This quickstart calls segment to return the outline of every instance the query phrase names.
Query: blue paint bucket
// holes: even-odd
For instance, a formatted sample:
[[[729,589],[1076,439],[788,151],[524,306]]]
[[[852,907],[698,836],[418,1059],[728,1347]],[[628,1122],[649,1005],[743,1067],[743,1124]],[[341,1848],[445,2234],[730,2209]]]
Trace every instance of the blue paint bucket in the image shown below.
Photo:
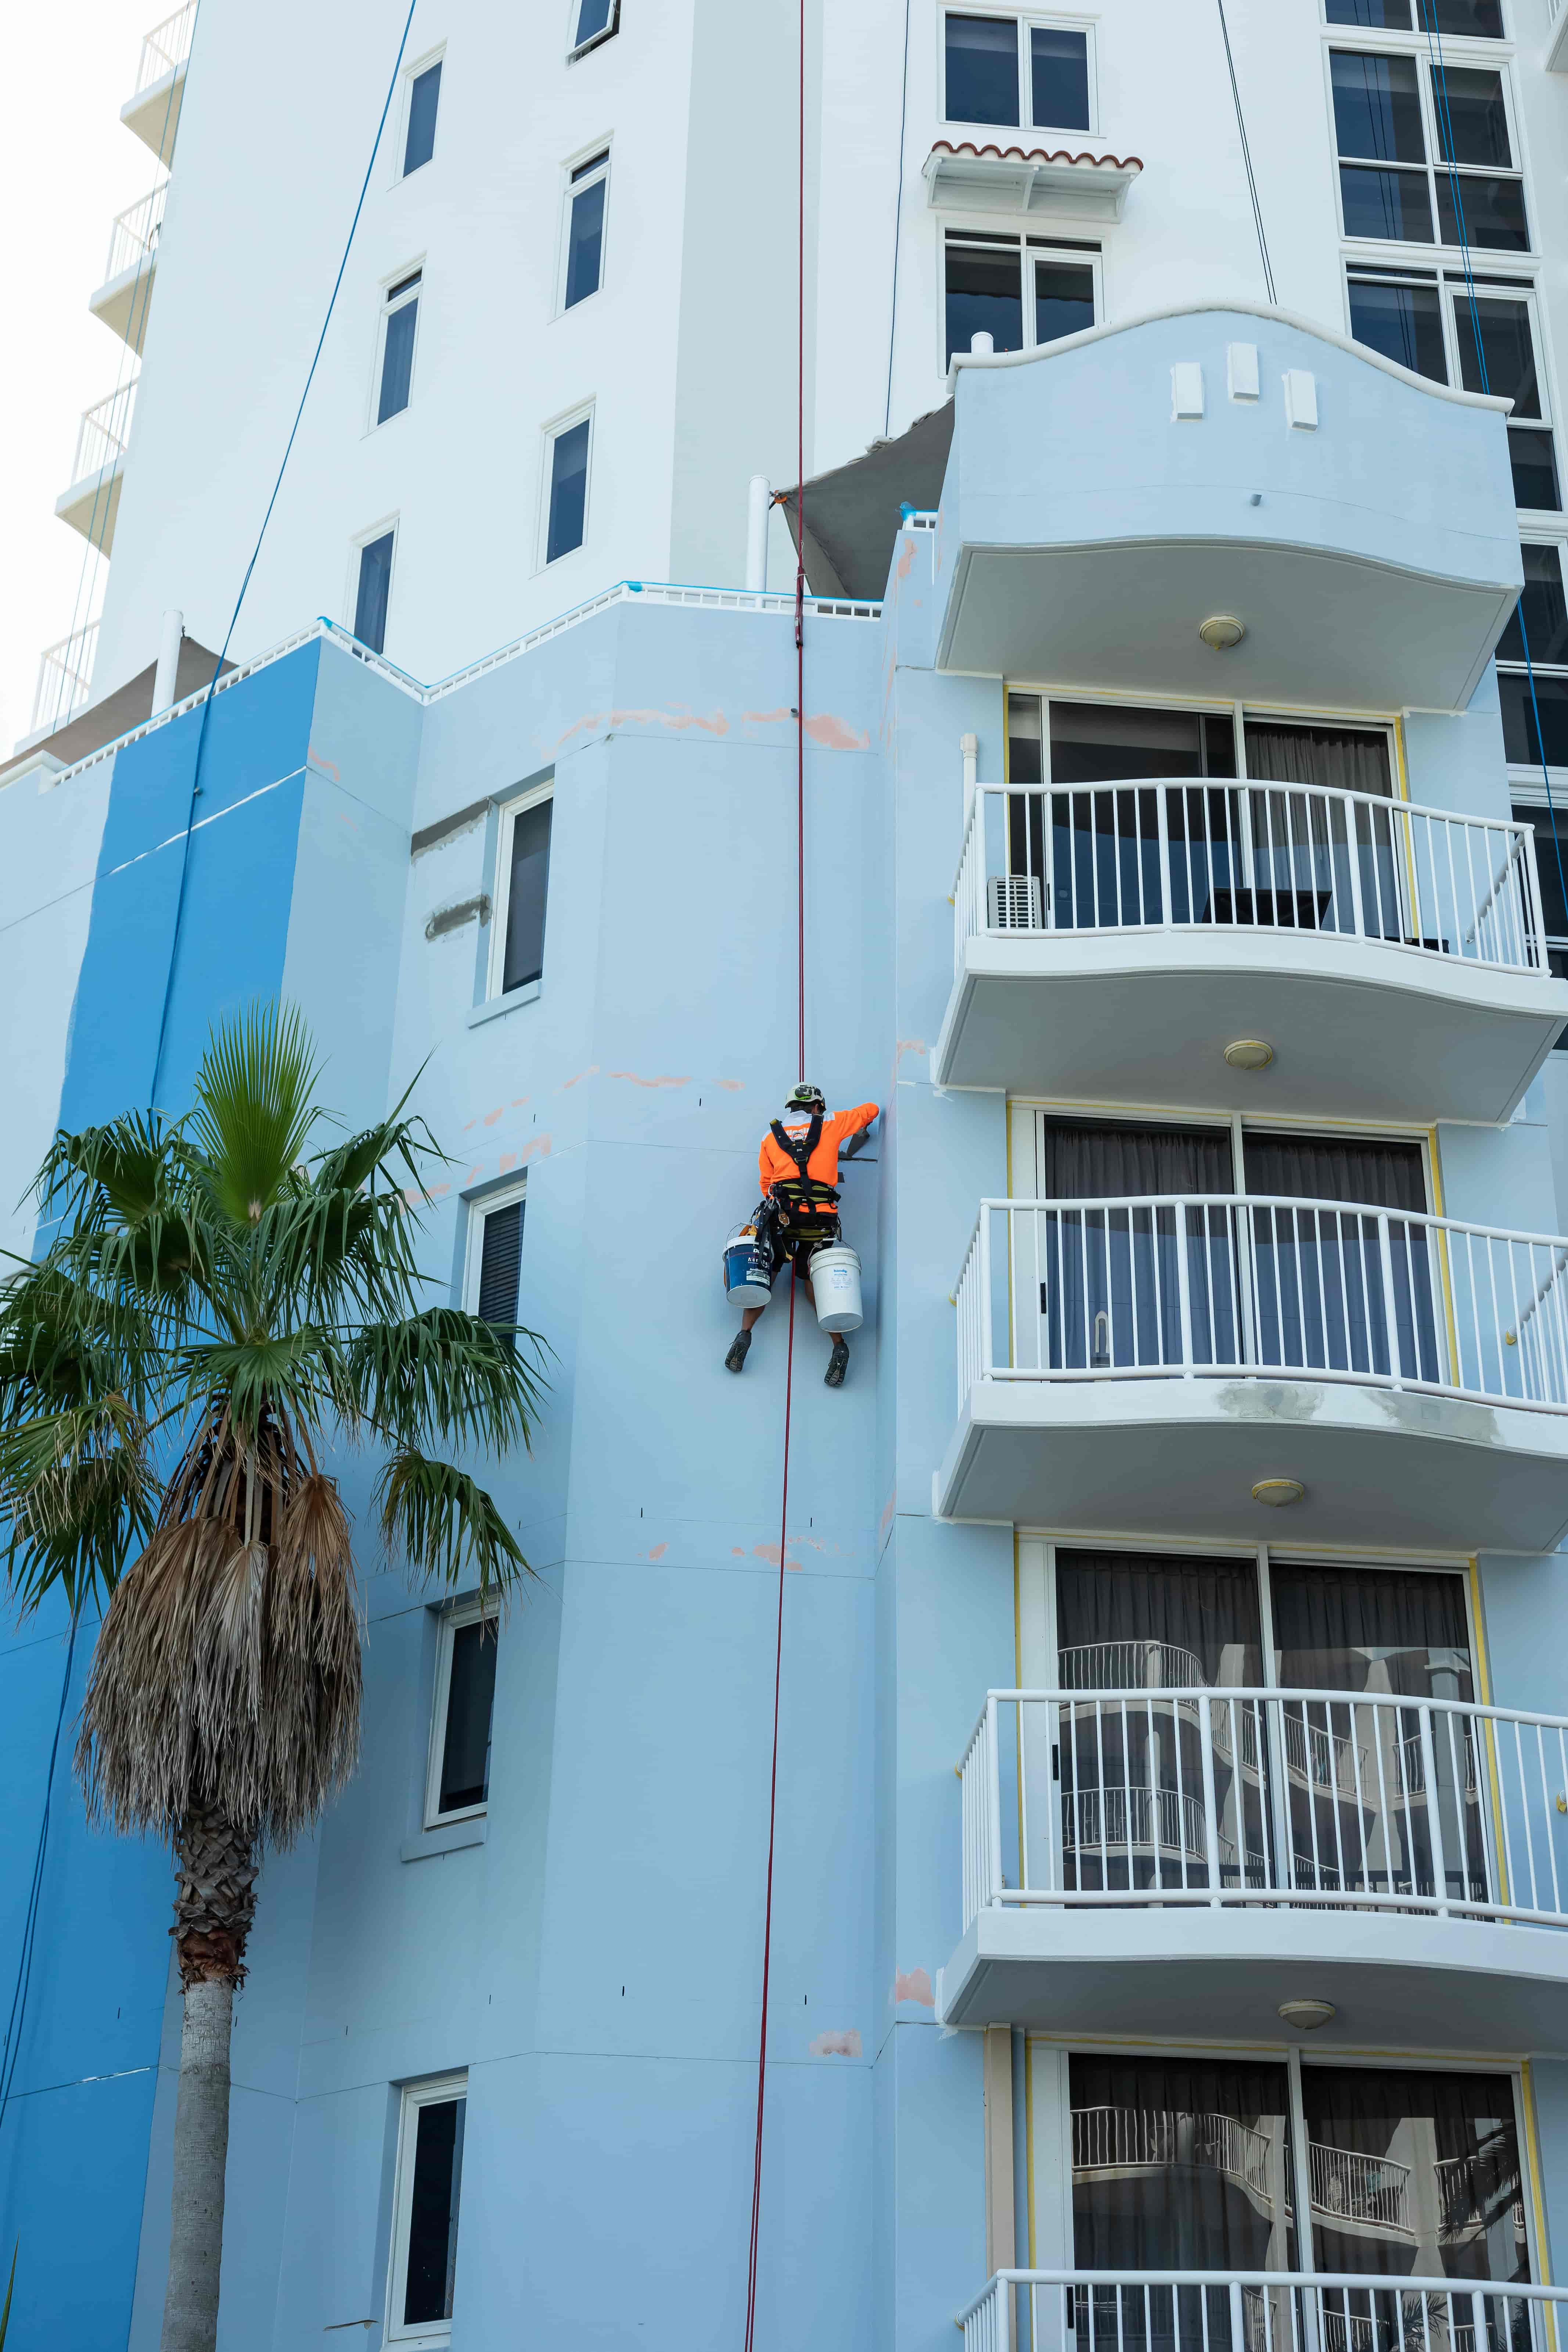
[[[769,1252],[758,1240],[754,1224],[747,1223],[733,1230],[723,1249],[723,1275],[726,1292],[731,1303],[742,1308],[766,1307],[771,1297]]]

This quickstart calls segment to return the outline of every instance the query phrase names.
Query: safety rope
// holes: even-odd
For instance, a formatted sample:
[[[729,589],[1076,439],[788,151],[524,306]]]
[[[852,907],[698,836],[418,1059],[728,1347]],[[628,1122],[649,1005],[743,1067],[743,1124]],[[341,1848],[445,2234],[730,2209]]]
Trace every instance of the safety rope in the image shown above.
[[[1218,13],[1242,152],[1268,300],[1271,305],[1277,304],[1277,297],[1234,61],[1223,0],[1215,0]]]
[[[202,705],[192,781],[182,844],[179,885],[148,1106],[154,1109],[165,1048],[174,979],[187,893],[190,846],[212,701],[281,487],[336,304],[394,97],[417,0],[411,0],[357,201],[318,339],[273,487]]]
[[[1490,394],[1489,375],[1480,324],[1461,184],[1457,168],[1457,150],[1449,102],[1444,47],[1434,0],[1420,0],[1446,156],[1447,172],[1458,234],[1471,331],[1482,392]],[[1537,750],[1544,784],[1558,877],[1564,907],[1568,911],[1568,887],[1545,749],[1524,604],[1523,590],[1515,609],[1524,656]]]
[[[54,1782],[64,1717],[70,1690],[79,1616],[79,1601],[72,1606],[65,1663],[46,1777],[44,1798],[12,1999],[4,2038],[0,2040],[0,2128],[4,2121],[19,2058],[21,2033],[30,1984],[51,1815]]]
[[[884,435],[889,436],[901,236],[901,216],[904,180],[910,24],[912,0],[905,0],[897,183],[894,214],[892,274]]]

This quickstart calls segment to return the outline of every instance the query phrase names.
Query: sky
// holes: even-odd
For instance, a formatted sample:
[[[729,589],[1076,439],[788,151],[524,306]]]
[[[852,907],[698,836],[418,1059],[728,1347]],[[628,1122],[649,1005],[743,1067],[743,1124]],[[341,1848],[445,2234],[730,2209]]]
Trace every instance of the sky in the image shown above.
[[[85,591],[85,541],[53,514],[55,499],[70,484],[80,413],[121,383],[132,362],[126,345],[86,310],[89,294],[102,281],[113,215],[147,192],[161,175],[154,156],[119,121],[120,108],[135,89],[142,37],[174,7],[169,0],[56,0],[56,5],[6,10],[5,71],[0,79],[0,215],[13,223],[7,244],[5,333],[0,361],[0,754],[30,729],[40,652],[70,632]]]

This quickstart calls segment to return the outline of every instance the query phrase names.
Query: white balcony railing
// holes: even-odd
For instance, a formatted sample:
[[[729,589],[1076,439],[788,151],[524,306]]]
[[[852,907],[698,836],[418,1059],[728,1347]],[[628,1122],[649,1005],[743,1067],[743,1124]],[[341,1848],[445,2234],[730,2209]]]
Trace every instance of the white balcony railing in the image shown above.
[[[44,651],[41,656],[30,731],[35,735],[61,726],[89,699],[100,625],[96,619]]]
[[[976,788],[954,888],[956,962],[961,971],[971,938],[1138,929],[1259,931],[1304,930],[1503,971],[1547,971],[1532,831],[1521,824],[1462,816],[1369,794],[1275,783],[1160,781],[1079,787]]]
[[[1026,2343],[1032,2352],[1558,2352],[1568,2315],[1560,2314],[1568,2289],[1424,2277],[1291,2273],[1196,2271],[1095,2272],[1040,2269],[1000,2271],[958,2318],[965,2352],[1011,2352]]]
[[[1316,1200],[1216,1195],[1099,1201],[982,1202],[955,1292],[959,1412],[978,1381],[1058,1382],[1159,1377],[1307,1376],[1559,1412],[1568,1412],[1568,1240]]]
[[[1310,2140],[1308,2144],[1310,2200],[1313,2211],[1328,2219],[1360,2223],[1404,2234],[1411,2234],[1411,2168],[1384,2157],[1373,2157]]]
[[[134,377],[81,414],[71,482],[79,482],[110,467],[127,449],[138,379]]]
[[[1235,2116],[1215,2113],[1181,2114],[1171,2110],[1101,2106],[1072,2109],[1073,2168],[1075,2174],[1169,2168],[1180,2164],[1215,2168],[1255,2193],[1268,2194],[1270,2140],[1266,2133],[1242,2125]]]
[[[986,1908],[1160,1905],[1346,1907],[1568,1927],[1568,1718],[1529,1715],[1455,1699],[1180,1686],[1162,1691],[992,1691],[962,1759],[963,1929]],[[1421,1756],[1419,1777],[1407,1765],[1412,1744]]]
[[[188,1],[155,26],[143,37],[136,83],[138,95],[184,62],[189,53],[198,0]]]
[[[151,259],[155,248],[163,218],[169,183],[165,181],[117,215],[113,223],[104,278],[105,284]]]

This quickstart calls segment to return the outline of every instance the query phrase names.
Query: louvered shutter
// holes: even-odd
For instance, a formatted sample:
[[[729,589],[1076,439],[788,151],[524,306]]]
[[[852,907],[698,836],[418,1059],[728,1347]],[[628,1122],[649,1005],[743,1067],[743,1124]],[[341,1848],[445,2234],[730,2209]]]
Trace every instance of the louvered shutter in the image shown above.
[[[496,1324],[510,1324],[516,1320],[519,1293],[521,1233],[524,1203],[520,1200],[491,1211],[483,1220],[477,1313],[479,1318]]]

